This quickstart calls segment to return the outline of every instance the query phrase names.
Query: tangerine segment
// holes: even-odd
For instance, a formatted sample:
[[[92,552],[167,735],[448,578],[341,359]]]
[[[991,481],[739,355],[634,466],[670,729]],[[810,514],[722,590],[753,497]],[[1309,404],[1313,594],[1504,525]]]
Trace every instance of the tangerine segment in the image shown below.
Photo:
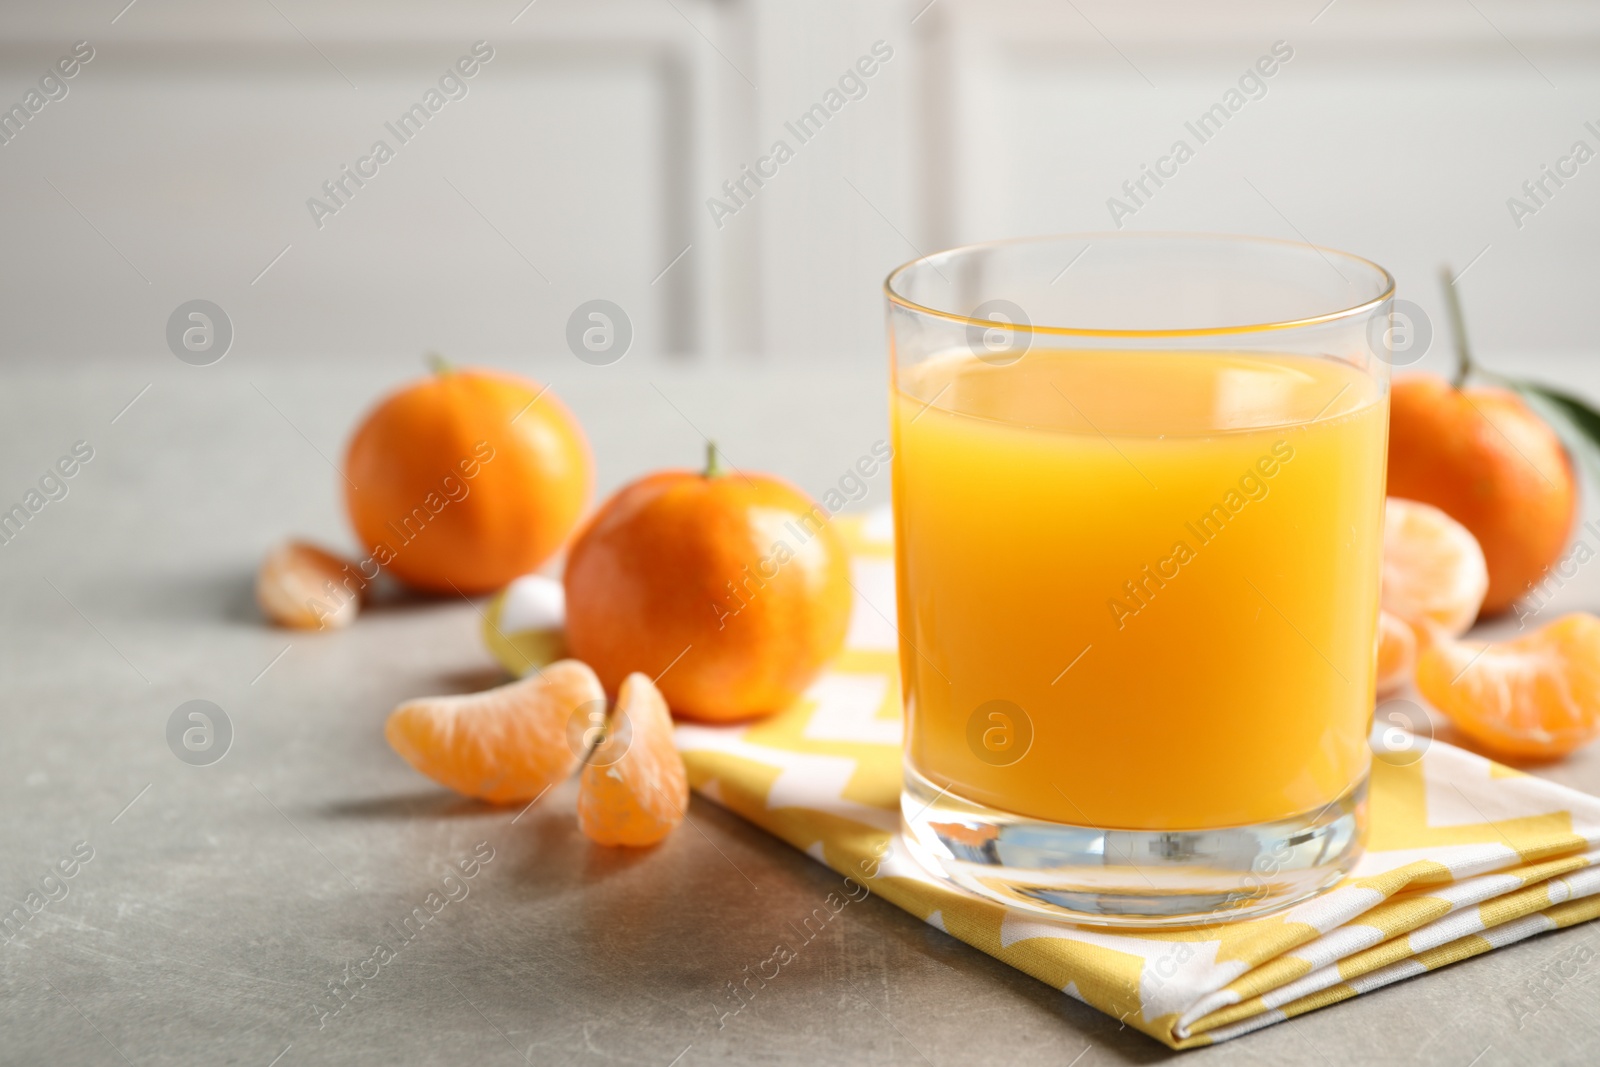
[[[685,817],[689,794],[685,765],[673,742],[671,718],[664,698],[647,676],[635,672],[624,679],[608,728],[608,735],[582,772],[577,808],[581,832],[599,844],[641,847],[656,844],[667,836]],[[619,758],[606,750],[631,732],[627,747]]]
[[[1438,507],[1390,495],[1386,501],[1381,602],[1383,609],[1418,628],[1438,627],[1453,637],[1465,632],[1476,619],[1488,590],[1489,576],[1484,554],[1473,533]]]
[[[298,629],[342,628],[353,622],[367,594],[368,580],[359,574],[354,564],[307,542],[291,540],[274,547],[265,557],[257,574],[255,592],[258,605],[266,616],[277,625]]]
[[[1415,666],[1417,657],[1417,643],[1416,636],[1409,625],[1395,615],[1379,610],[1376,692],[1379,697],[1385,696],[1402,687],[1409,679]]]
[[[1564,755],[1600,733],[1600,619],[1584,612],[1562,617],[1530,635],[1500,643],[1457,642],[1440,636],[1421,654],[1416,682],[1423,695],[1469,737],[1494,753],[1521,758],[1549,758]]]
[[[562,660],[531,677],[480,693],[417,699],[401,705],[389,716],[384,733],[391,746],[419,772],[458,792],[499,804],[535,799],[551,785],[572,775],[580,758],[567,739],[568,722],[585,704],[604,700],[604,692],[592,669],[577,660]]]

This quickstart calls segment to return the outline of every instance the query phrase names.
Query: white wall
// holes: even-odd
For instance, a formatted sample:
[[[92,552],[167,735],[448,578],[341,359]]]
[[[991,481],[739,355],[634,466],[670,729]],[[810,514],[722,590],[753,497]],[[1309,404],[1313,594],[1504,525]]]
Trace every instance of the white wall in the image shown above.
[[[788,359],[878,358],[882,335],[879,284],[889,268],[923,250],[987,237],[1111,227],[1107,202],[1280,39],[1295,57],[1125,225],[1133,228],[1226,230],[1305,238],[1367,255],[1392,268],[1407,296],[1437,309],[1436,264],[1473,265],[1462,281],[1483,352],[1593,351],[1600,262],[1600,160],[1588,165],[1519,230],[1505,201],[1580,138],[1599,151],[1600,31],[1595,4],[1449,0],[1175,3],[1001,0],[558,0],[434,3],[140,0],[113,20],[123,2],[10,3],[0,13],[0,106],[10,106],[75,40],[90,40],[97,55],[0,155],[0,213],[7,255],[0,259],[0,353],[10,360],[111,355],[167,360],[164,323],[178,303],[201,296],[222,304],[236,324],[235,351],[256,355],[413,354],[432,347],[467,358],[564,358],[567,315],[592,296],[620,303],[635,322],[635,351]],[[480,38],[496,56],[344,209],[317,228],[305,203]],[[814,139],[803,145],[785,129],[880,39],[894,54]],[[796,152],[746,206],[716,227],[705,201],[782,137]]]

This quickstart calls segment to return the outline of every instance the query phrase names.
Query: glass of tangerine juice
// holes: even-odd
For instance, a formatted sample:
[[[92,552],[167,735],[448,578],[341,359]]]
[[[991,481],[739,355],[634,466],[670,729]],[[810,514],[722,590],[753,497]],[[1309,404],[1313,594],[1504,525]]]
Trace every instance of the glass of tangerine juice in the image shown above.
[[[933,876],[1026,911],[1101,925],[1179,926],[1255,916],[1323,892],[1352,869],[1364,842],[1384,498],[1392,277],[1356,255],[1259,238],[1120,233],[1017,240],[958,248],[904,264],[886,280],[892,373],[893,495],[905,733],[902,817],[909,849]]]

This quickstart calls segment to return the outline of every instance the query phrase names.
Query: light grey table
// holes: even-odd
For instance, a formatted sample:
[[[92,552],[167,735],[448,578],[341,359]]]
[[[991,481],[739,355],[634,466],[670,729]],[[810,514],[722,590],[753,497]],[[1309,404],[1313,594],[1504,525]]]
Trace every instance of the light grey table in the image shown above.
[[[413,773],[383,743],[382,719],[404,697],[490,685],[498,676],[479,642],[476,608],[460,601],[401,600],[370,612],[346,633],[298,636],[264,626],[251,603],[250,578],[265,547],[291,533],[349,547],[332,466],[357,413],[383,389],[415,372],[417,359],[281,361],[242,345],[216,366],[191,368],[164,354],[55,365],[42,360],[0,368],[0,503],[9,508],[77,440],[89,441],[94,457],[0,554],[0,898],[20,903],[74,848],[94,854],[0,952],[0,1062],[77,1064],[534,1063],[916,1063],[1093,1064],[1156,1061],[1172,1055],[1149,1039],[872,898],[851,907],[741,1014],[718,1026],[728,984],[839,883],[839,876],[713,805],[696,799],[688,827],[645,854],[591,849],[574,829],[573,788],[560,788],[522,816],[461,801]],[[584,420],[595,443],[603,490],[664,463],[695,464],[710,433],[739,465],[782,472],[819,494],[886,430],[881,366],[820,362],[792,367],[626,361],[607,369],[521,356],[491,361],[550,381]],[[1556,979],[1553,961],[1580,941],[1600,948],[1600,927],[1536,939],[1187,1058],[1186,1063],[1592,1064],[1600,1059],[1600,961]],[[223,707],[236,733],[226,758],[205,768],[179,762],[163,733],[176,706],[199,697]],[[391,961],[366,965],[378,943],[398,947],[395,927],[485,841],[493,857]],[[1600,791],[1600,746],[1542,774]],[[1600,396],[1600,373],[1577,363],[1531,363],[1535,369]],[[1587,569],[1561,594],[1567,606],[1600,608],[1600,567]],[[345,1009],[323,1020],[347,967],[371,976]],[[1513,1000],[1547,1004],[1521,1031]],[[882,478],[867,502],[887,499]]]

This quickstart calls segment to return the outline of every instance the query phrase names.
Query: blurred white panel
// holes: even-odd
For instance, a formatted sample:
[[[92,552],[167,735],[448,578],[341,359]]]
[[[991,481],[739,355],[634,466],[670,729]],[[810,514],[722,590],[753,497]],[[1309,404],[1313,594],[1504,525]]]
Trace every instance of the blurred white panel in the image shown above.
[[[951,123],[930,119],[933,158],[952,173],[954,189],[926,223],[940,245],[1022,234],[1118,228],[1244,232],[1312,241],[1370,256],[1395,272],[1402,291],[1440,321],[1439,263],[1470,269],[1462,280],[1478,345],[1486,352],[1594,349],[1590,304],[1600,269],[1600,159],[1584,167],[1518,228],[1505,202],[1581,139],[1600,152],[1600,13],[1590,4],[1497,4],[1363,3],[1152,5],[941,2],[931,13],[959,90]],[[1198,117],[1224,100],[1237,106],[1224,123],[1197,129]],[[1269,61],[1270,79],[1246,75],[1276,44],[1291,59]],[[1195,153],[1185,163],[1161,162],[1181,140]],[[1158,187],[1143,168],[1159,164],[1174,175]]]
[[[879,357],[882,351],[882,281],[891,268],[929,249],[919,227],[921,179],[912,165],[917,62],[916,33],[902,4],[823,0],[814,3],[766,2],[760,8],[762,89],[755,136],[764,154],[780,141],[794,150],[794,157],[751,204],[759,227],[763,350],[786,358]],[[835,107],[825,122],[811,109]],[[727,228],[747,222],[742,211]]]
[[[73,40],[93,38],[94,57],[0,154],[8,239],[28,253],[0,264],[0,341],[8,353],[70,355],[108,351],[163,354],[165,318],[180,302],[200,296],[216,301],[235,319],[238,349],[277,353],[416,352],[432,347],[468,355],[560,352],[572,309],[597,296],[621,305],[632,320],[635,348],[651,353],[705,347],[726,324],[710,322],[707,301],[717,250],[693,250],[693,188],[723,121],[716,100],[721,59],[688,15],[709,16],[710,4],[611,3],[603,13],[549,0],[512,21],[516,9],[482,4],[407,20],[368,5],[328,12],[243,5],[228,12],[187,4],[191,20],[153,4],[131,8],[116,25],[58,14],[0,53],[0,101],[19,96]],[[420,132],[398,127],[399,117],[415,105],[434,108]],[[470,79],[449,74],[475,44],[483,61]],[[394,158],[363,163],[381,140]],[[359,188],[343,171],[359,165],[369,172]],[[342,206],[323,187],[329,180],[341,183]],[[317,217],[311,199],[339,209]]]
[[[206,296],[234,315],[241,353],[406,354],[433,347],[467,357],[566,357],[565,322],[579,302],[609,298],[629,313],[639,351],[877,360],[882,350],[880,280],[896,263],[953,243],[1022,234],[1112,228],[1111,196],[1138,209],[1115,221],[1139,229],[1205,229],[1300,237],[1372,256],[1396,272],[1403,291],[1437,316],[1437,263],[1463,268],[1470,315],[1484,351],[1593,350],[1587,305],[1600,269],[1600,160],[1585,166],[1518,228],[1506,202],[1583,139],[1599,147],[1600,6],[1553,0],[1312,0],[1209,3],[1012,0],[471,0],[467,3],[143,0],[126,9],[76,0],[0,11],[0,104],[21,98],[56,57],[87,38],[97,56],[0,154],[0,214],[12,253],[0,267],[0,353],[65,357],[112,350],[165,359],[164,320],[181,301]],[[496,58],[320,230],[305,205],[479,39]],[[1185,125],[1219,102],[1278,40],[1294,52],[1204,145]],[[1196,155],[1133,203],[1123,189],[1184,139]],[[829,114],[819,131],[791,128],[817,105]],[[792,156],[763,164],[781,140]],[[770,169],[757,186],[744,167]]]

